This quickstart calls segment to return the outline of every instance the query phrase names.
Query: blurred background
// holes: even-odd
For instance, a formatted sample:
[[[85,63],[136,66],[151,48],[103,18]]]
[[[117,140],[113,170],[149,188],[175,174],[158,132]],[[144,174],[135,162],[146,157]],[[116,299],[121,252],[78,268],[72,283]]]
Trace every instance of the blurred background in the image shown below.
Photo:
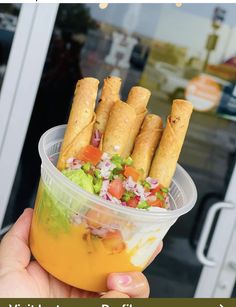
[[[26,207],[33,207],[40,173],[40,162],[37,147],[40,136],[49,128],[67,122],[75,85],[77,80],[85,76],[93,76],[102,81],[107,75],[117,75],[123,79],[122,99],[125,100],[131,86],[138,85],[146,87],[152,91],[148,110],[166,117],[170,110],[170,104],[174,98],[186,98],[193,102],[195,109],[183,151],[179,162],[189,172],[196,184],[198,191],[197,205],[190,213],[180,219],[171,229],[165,239],[163,252],[146,271],[151,287],[152,297],[236,296],[235,278],[236,274],[236,241],[235,227],[236,223],[235,209],[222,209],[213,220],[204,249],[204,255],[209,254],[217,255],[217,264],[211,267],[197,258],[196,251],[207,214],[216,203],[224,200],[236,203],[235,189],[231,187],[236,185],[236,175],[234,171],[236,156],[236,4],[230,4],[84,4],[38,5],[0,4],[0,209],[0,222],[4,230],[14,222]]]

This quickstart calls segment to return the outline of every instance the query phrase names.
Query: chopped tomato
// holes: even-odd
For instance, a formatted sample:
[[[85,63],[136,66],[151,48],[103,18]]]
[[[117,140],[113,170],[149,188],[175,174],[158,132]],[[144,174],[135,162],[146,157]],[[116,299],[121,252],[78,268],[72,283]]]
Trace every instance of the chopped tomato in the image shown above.
[[[122,236],[119,230],[113,230],[115,231],[110,231],[107,233],[106,234],[102,240],[103,243],[105,247],[113,253],[118,253],[122,252],[125,248],[125,244],[123,241]]]
[[[157,207],[164,208],[164,201],[163,201],[159,199],[154,200],[156,201],[151,201],[147,200],[148,204],[151,206]]]
[[[128,201],[127,202],[127,206],[131,207],[136,208],[139,202],[136,198],[133,198]]]
[[[122,180],[119,178],[117,178],[113,180],[109,185],[108,191],[110,194],[118,199],[122,199],[121,198],[125,191],[125,189],[123,185]]]
[[[130,175],[133,179],[133,180],[137,182],[140,176],[139,172],[133,167],[131,166],[127,166],[126,164],[124,172],[124,176],[128,178]]]
[[[160,192],[163,187],[160,183],[158,186],[150,191],[152,195],[153,193],[153,195],[156,194],[158,192]]]
[[[92,145],[89,145],[82,149],[81,149],[77,157],[77,159],[78,159],[85,162],[89,162],[93,164],[94,165],[98,164],[101,159],[102,155],[102,151],[101,150],[97,148]]]

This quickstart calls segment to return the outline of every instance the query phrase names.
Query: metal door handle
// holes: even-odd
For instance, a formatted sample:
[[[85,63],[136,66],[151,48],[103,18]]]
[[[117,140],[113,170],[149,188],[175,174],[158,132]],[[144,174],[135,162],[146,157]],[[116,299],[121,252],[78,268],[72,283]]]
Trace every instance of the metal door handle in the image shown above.
[[[211,230],[214,219],[215,216],[218,211],[222,209],[233,209],[235,206],[232,204],[225,202],[219,202],[215,204],[209,209],[209,210],[205,221],[203,227],[197,248],[196,252],[198,260],[199,260],[203,265],[212,267],[216,265],[216,263],[213,259],[209,259],[204,255],[204,251],[210,231]]]

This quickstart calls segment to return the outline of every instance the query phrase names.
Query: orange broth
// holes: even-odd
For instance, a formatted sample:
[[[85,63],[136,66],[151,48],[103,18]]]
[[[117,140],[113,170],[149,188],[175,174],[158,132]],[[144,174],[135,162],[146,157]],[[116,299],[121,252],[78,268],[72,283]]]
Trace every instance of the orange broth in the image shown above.
[[[33,255],[42,267],[47,271],[60,280],[66,283],[79,288],[91,291],[100,292],[107,290],[106,283],[107,275],[112,272],[141,271],[140,267],[132,265],[130,261],[131,255],[124,249],[118,253],[111,253],[104,245],[101,238],[93,235],[89,234],[88,229],[84,223],[79,224],[71,223],[68,217],[62,215],[62,210],[55,212],[58,204],[53,204],[53,198],[50,199],[50,194],[45,195],[44,187],[41,182],[39,188],[35,206],[34,214],[31,228],[30,245]]]

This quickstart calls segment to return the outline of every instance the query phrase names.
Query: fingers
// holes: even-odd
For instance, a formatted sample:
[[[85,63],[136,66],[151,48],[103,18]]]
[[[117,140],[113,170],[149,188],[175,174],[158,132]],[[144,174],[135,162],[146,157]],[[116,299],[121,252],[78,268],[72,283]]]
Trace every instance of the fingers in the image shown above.
[[[127,294],[116,291],[110,290],[112,291],[110,291],[105,294],[100,297],[102,298],[129,298],[129,296]]]
[[[26,268],[29,263],[31,254],[28,246],[29,234],[32,217],[33,209],[26,209],[2,240],[0,246],[0,274],[5,273],[10,270],[18,270]]]
[[[150,291],[148,282],[145,276],[140,272],[131,272],[127,273],[112,273],[108,276],[107,285],[109,290],[117,291],[123,294],[125,294],[129,297],[138,298],[145,298],[149,296]],[[111,295],[114,293],[110,294],[108,291],[107,295]]]
[[[101,297],[104,298],[119,298],[117,297],[125,298],[129,297],[140,298],[144,298],[149,296],[150,290],[148,282],[146,278],[142,273],[138,272],[131,272],[129,273],[112,273],[108,276],[107,285],[110,291]],[[161,242],[152,256],[147,265],[148,266],[155,258],[161,251],[163,247],[163,242]]]
[[[129,297],[140,298],[145,298],[149,296],[150,290],[148,282],[146,278],[142,273],[138,272],[131,272],[129,273],[112,273],[108,276],[107,285],[111,291],[107,292],[102,298],[125,298]],[[163,242],[161,242],[152,256],[147,265],[148,266],[155,258],[161,251],[163,247]]]

